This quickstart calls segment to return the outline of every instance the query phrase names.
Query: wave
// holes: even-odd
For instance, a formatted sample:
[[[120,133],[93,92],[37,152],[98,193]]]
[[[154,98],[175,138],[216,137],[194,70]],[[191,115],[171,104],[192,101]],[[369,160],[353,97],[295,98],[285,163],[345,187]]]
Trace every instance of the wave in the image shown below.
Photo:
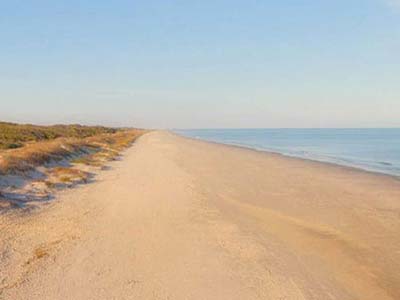
[[[178,130],[177,133],[186,136],[194,138],[232,145],[251,148],[256,150],[277,153],[288,156],[353,167],[369,171],[387,174],[396,176],[400,176],[400,129],[321,129],[317,130],[311,129],[250,129],[244,130],[238,129],[228,130],[214,129],[212,130]]]

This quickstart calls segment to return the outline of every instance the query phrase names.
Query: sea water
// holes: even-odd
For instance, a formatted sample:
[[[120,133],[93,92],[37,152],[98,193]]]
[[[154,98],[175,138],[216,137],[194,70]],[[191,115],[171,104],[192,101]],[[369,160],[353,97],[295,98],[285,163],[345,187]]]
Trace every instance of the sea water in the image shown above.
[[[174,130],[179,134],[189,137],[227,144],[247,147],[259,150],[280,153],[284,155],[338,164],[396,176],[400,176],[400,128],[385,128],[381,129],[204,129]]]

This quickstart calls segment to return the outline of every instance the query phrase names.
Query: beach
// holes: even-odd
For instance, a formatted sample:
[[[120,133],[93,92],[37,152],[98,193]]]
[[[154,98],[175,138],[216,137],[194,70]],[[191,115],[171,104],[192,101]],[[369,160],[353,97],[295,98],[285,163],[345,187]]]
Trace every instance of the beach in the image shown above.
[[[36,210],[0,215],[0,299],[271,299],[354,299],[371,300],[400,299],[400,182],[397,178],[340,166],[287,157],[281,155],[185,138],[166,131],[153,131],[143,135],[127,150],[119,161],[110,163],[108,170],[100,172],[93,183],[59,192],[51,202]]]

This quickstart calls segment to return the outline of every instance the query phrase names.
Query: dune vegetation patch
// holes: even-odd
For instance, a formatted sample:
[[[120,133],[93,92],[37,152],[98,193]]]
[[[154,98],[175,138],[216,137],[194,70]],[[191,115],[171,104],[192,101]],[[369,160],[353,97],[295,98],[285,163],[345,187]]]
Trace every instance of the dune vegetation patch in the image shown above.
[[[67,184],[82,183],[87,183],[90,175],[90,173],[75,168],[69,167],[57,167],[50,170],[49,174],[49,178],[46,185],[51,187],[51,186],[55,187],[59,181],[60,182]]]
[[[20,124],[0,122],[0,149],[13,149],[22,147],[28,143],[53,140],[57,138],[85,138],[106,133],[115,133],[120,129],[97,126],[67,125],[42,126],[25,124]]]
[[[117,159],[122,151],[134,142],[136,138],[143,134],[146,130],[134,129],[123,129],[74,125],[39,126],[31,125],[20,125],[0,122],[0,202],[5,203],[4,199],[15,202],[27,202],[33,199],[48,199],[52,190],[61,187],[71,187],[77,184],[87,183],[96,169],[102,169],[106,163]]]
[[[128,146],[139,136],[145,131],[134,129],[117,129],[98,127],[89,127],[74,125],[67,131],[68,126],[63,126],[59,125],[54,128],[62,127],[65,131],[64,136],[58,134],[47,135],[44,139],[41,135],[42,131],[46,132],[41,126],[39,132],[35,132],[35,127],[33,125],[31,135],[24,130],[18,132],[17,130],[13,131],[14,135],[14,140],[23,143],[19,148],[9,148],[5,150],[0,150],[0,175],[25,172],[33,169],[38,166],[53,162],[57,162],[63,160],[74,161],[78,163],[97,165],[102,161],[107,161],[115,159],[122,150]],[[2,132],[3,128],[0,122],[0,145],[5,145],[10,139],[10,134]],[[32,136],[39,135],[41,138],[36,141],[32,142]]]

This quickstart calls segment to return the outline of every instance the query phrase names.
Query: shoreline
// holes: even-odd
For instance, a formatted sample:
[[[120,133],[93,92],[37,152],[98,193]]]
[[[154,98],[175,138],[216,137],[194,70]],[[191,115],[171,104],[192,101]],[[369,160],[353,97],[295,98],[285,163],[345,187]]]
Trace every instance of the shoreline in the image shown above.
[[[0,219],[0,299],[56,300],[61,299],[183,299],[263,299],[318,300],[322,299],[345,300],[361,299],[370,300],[394,300],[399,298],[400,226],[400,183],[389,176],[382,176],[340,166],[288,157],[278,154],[188,138],[166,131],[152,131],[141,136],[123,155],[121,160],[113,162],[110,169],[99,174],[95,182],[58,193],[52,204],[22,218]]]
[[[202,142],[231,147],[237,148],[245,150],[254,151],[257,153],[264,153],[268,155],[276,155],[285,158],[289,159],[300,160],[311,163],[315,163],[329,166],[334,167],[346,169],[349,171],[357,172],[361,172],[369,174],[373,176],[381,176],[392,179],[400,181],[400,175],[391,174],[375,170],[371,170],[366,168],[327,161],[287,154],[276,151],[276,152],[271,150],[243,145],[231,143],[226,143],[209,140],[204,139],[195,137],[186,136],[182,134],[176,132],[172,130],[166,131],[177,136],[184,138]]]

